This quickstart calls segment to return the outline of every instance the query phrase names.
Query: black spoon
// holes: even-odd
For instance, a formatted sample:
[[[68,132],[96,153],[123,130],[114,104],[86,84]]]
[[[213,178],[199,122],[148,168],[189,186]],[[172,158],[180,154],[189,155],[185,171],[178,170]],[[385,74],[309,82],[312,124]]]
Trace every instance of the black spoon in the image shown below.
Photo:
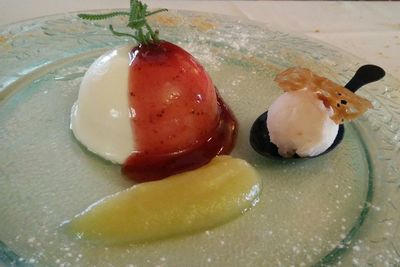
[[[254,150],[258,153],[264,156],[269,157],[284,158],[279,155],[277,146],[270,141],[269,132],[266,124],[268,113],[268,111],[266,111],[257,118],[253,124],[250,133],[250,143]],[[385,71],[378,66],[374,65],[362,65],[357,71],[353,77],[344,87],[350,90],[350,91],[355,92],[360,88],[366,84],[379,80],[385,76]],[[327,150],[320,154],[315,157],[325,154],[331,151],[342,141],[344,134],[344,124],[339,125],[338,133],[333,143]],[[296,153],[294,158],[300,158]]]

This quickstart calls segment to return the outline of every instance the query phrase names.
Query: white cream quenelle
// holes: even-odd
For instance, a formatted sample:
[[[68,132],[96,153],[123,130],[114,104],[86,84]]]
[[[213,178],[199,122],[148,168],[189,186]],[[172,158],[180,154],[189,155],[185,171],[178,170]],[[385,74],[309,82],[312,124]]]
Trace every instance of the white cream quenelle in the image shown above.
[[[129,60],[129,53],[134,45],[127,45],[110,51],[104,54],[95,61],[89,68],[83,78],[80,88],[78,98],[71,111],[71,128],[76,138],[91,151],[100,156],[115,163],[122,164],[135,149],[135,144],[131,127],[130,118],[135,114],[129,109],[128,90]]]
[[[330,147],[334,141],[338,132],[339,125],[334,122],[330,117],[333,113],[332,108],[325,106],[322,100],[318,99],[317,95],[306,89],[296,91],[286,92],[277,98],[270,107],[268,112],[267,125],[271,142],[277,146],[279,154],[284,157],[291,157],[295,154],[304,157],[315,156],[322,153]]]

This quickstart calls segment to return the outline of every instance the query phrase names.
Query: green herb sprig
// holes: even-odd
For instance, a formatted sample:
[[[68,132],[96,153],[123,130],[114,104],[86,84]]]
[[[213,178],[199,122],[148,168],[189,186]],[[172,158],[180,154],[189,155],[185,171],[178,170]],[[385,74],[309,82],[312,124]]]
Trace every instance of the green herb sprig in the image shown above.
[[[138,0],[130,0],[130,11],[128,12],[119,11],[103,14],[78,14],[78,17],[83,19],[90,20],[102,20],[118,16],[129,16],[127,27],[131,28],[134,32],[133,33],[117,32],[110,23],[109,27],[110,31],[117,36],[126,36],[134,38],[139,44],[145,44],[145,45],[159,42],[159,34],[158,30],[153,31],[145,18],[160,12],[167,11],[169,10],[165,9],[161,9],[151,12],[147,10],[148,6],[140,1]]]

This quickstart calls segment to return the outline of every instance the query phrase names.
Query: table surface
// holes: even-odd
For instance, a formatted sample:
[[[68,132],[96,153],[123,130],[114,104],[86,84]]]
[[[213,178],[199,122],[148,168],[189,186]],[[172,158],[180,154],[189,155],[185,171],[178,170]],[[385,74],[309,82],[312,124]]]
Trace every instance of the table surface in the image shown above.
[[[270,27],[289,32],[299,33],[331,44],[355,55],[370,63],[379,65],[400,80],[400,2],[339,2],[309,1],[305,2],[295,1],[223,1],[147,0],[146,3],[152,8],[164,7],[171,9],[179,9],[209,12],[234,16],[262,22]],[[128,0],[98,0],[94,1],[84,0],[38,0],[34,1],[28,0],[0,0],[0,25],[8,24],[37,17],[74,11],[117,8],[126,8],[130,5]]]

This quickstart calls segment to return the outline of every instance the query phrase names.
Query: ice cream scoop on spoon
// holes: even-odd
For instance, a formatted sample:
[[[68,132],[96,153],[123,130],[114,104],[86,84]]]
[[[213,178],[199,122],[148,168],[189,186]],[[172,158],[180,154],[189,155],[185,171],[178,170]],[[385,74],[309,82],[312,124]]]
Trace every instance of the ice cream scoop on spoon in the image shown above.
[[[383,69],[374,65],[365,65],[359,68],[351,80],[346,84],[344,88],[325,78],[317,75],[306,69],[297,67],[288,69],[277,76],[275,80],[285,92],[271,106],[269,110],[270,118],[267,111],[260,115],[253,124],[250,134],[250,143],[254,150],[260,154],[267,157],[285,158],[316,157],[330,152],[341,143],[344,135],[344,127],[342,123],[346,120],[352,120],[359,116],[372,106],[369,101],[353,93],[366,84],[376,81],[384,77],[385,73]]]

